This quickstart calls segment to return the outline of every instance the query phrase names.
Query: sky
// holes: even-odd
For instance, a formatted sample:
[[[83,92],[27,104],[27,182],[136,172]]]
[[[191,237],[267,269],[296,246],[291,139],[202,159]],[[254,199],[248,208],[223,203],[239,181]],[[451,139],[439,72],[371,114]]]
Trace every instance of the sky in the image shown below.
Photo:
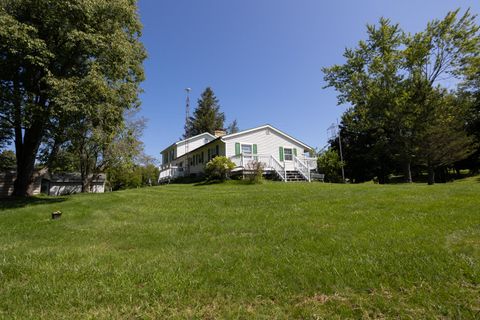
[[[322,148],[328,142],[327,128],[339,119],[348,106],[338,106],[335,89],[325,88],[321,68],[344,63],[343,54],[345,48],[355,47],[358,41],[366,38],[366,24],[375,24],[381,16],[388,18],[407,32],[414,33],[424,29],[428,21],[443,18],[450,10],[470,8],[473,13],[480,14],[480,0],[364,0],[360,1],[281,0],[139,0],[139,14],[144,27],[141,39],[149,55],[144,64],[146,79],[142,85],[143,92],[140,97],[142,103],[140,115],[149,120],[143,138],[146,153],[157,158],[161,150],[179,139],[183,133],[185,118],[185,88],[191,88],[191,110],[195,108],[199,96],[206,87],[212,87],[226,116],[226,125],[236,118],[241,130],[269,123],[313,147]]]

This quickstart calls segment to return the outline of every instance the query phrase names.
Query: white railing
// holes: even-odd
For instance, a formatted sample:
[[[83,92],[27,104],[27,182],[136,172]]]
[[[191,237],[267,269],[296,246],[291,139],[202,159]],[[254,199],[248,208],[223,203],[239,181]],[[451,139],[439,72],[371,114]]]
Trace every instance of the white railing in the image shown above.
[[[311,170],[313,170],[317,169],[317,158],[315,157],[307,157],[303,155],[299,155],[298,158],[301,161]]]
[[[310,169],[305,163],[301,161],[298,157],[295,156],[293,157],[294,161],[294,167],[306,180],[310,182],[311,180],[310,173]]]
[[[285,166],[280,163],[276,158],[270,155],[252,154],[241,154],[230,157],[230,160],[235,164],[237,168],[241,168],[246,169],[253,168],[254,163],[260,162],[265,170],[272,170],[276,172],[281,178],[284,182],[286,179],[286,175]]]
[[[270,156],[271,168],[281,177],[282,181],[287,181],[286,169],[285,166],[280,163],[274,156]]]
[[[237,167],[243,167],[243,162],[244,160],[242,155],[240,154],[241,155],[237,155],[230,157],[230,159],[236,166]]]
[[[166,165],[161,167],[161,169],[158,180],[159,183],[165,181],[174,179],[179,177],[183,177],[184,175],[184,171],[182,167],[174,166],[170,165]]]

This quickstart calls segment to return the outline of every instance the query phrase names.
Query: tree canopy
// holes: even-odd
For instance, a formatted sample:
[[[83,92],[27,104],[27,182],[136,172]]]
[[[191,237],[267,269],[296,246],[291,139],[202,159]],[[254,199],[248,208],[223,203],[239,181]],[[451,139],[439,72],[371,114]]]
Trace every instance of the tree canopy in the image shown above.
[[[390,20],[381,17],[377,25],[367,25],[367,39],[359,42],[356,48],[344,50],[345,64],[324,68],[326,86],[338,90],[338,104],[349,104],[350,108],[342,118],[341,134],[346,150],[347,171],[362,180],[375,176],[383,183],[389,175],[402,170],[406,182],[412,182],[411,165],[426,166],[431,176],[436,168],[452,164],[471,155],[474,142],[466,130],[465,99],[461,98],[461,87],[472,89],[477,87],[478,59],[480,48],[479,28],[475,22],[476,17],[467,10],[463,15],[457,10],[447,14],[444,19],[430,21],[425,30],[412,35],[403,31],[398,24],[392,24]],[[456,83],[464,85],[446,89],[444,81],[448,79],[454,79]],[[353,169],[359,162],[364,164]]]
[[[1,130],[11,131],[15,147],[17,170],[14,192],[17,196],[28,195],[35,162],[40,146],[44,144],[50,147],[50,157],[54,157],[60,145],[69,141],[78,141],[82,135],[91,139],[102,139],[101,146],[107,144],[118,126],[122,124],[124,111],[138,106],[139,83],[144,79],[142,63],[146,56],[144,48],[140,41],[141,25],[137,11],[136,1],[128,0],[0,0],[0,103]]]

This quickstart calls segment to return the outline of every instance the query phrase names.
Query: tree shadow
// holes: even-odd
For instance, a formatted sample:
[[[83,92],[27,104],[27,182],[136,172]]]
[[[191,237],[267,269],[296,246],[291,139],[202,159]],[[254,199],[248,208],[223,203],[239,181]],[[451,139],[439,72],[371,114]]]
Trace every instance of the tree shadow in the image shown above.
[[[68,199],[65,197],[57,197],[53,198],[41,197],[35,197],[17,198],[13,197],[11,198],[4,198],[0,199],[0,211],[10,209],[20,208],[28,206],[35,205],[50,204],[63,202]]]
[[[212,185],[221,184],[225,183],[225,181],[219,180],[206,180],[204,181],[198,182],[193,185],[196,186],[205,186]]]

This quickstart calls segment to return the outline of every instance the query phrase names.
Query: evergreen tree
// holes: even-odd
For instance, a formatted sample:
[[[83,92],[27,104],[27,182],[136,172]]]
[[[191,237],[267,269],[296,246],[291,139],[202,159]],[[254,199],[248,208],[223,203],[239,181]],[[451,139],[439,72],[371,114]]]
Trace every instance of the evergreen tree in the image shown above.
[[[219,100],[216,97],[213,91],[210,87],[207,87],[198,101],[198,105],[194,112],[193,116],[189,120],[185,128],[184,138],[191,137],[206,132],[213,134],[215,130],[222,129],[224,128],[225,115],[220,110]]]

